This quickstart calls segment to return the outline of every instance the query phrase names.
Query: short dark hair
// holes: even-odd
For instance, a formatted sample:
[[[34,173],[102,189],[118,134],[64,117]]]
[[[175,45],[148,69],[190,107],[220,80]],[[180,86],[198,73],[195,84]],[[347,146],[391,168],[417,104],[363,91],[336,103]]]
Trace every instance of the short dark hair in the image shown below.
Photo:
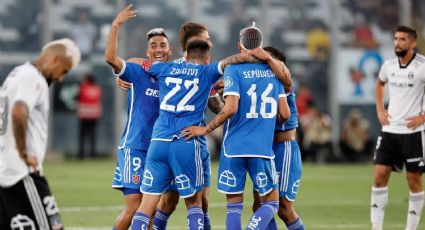
[[[263,49],[271,54],[272,57],[285,63],[286,63],[286,57],[284,53],[273,47],[271,46],[267,46],[269,47],[264,47]]]
[[[209,44],[205,41],[201,40],[194,40],[187,44],[186,51],[187,49],[187,57],[190,59],[202,59],[202,60],[208,57],[209,56],[210,48]]]
[[[407,26],[402,25],[398,25],[395,31],[396,32],[401,32],[408,33],[408,35],[416,41],[417,37],[417,33],[416,30],[413,29]]]
[[[158,36],[161,36],[167,38],[168,40],[168,38],[163,28],[154,28],[150,30],[147,33],[147,38],[148,42],[152,37]]]
[[[179,31],[179,39],[181,47],[183,52],[186,51],[187,45],[188,40],[192,37],[200,35],[202,33],[207,30],[206,26],[203,25],[198,23],[190,22],[188,22],[183,25],[182,26]]]

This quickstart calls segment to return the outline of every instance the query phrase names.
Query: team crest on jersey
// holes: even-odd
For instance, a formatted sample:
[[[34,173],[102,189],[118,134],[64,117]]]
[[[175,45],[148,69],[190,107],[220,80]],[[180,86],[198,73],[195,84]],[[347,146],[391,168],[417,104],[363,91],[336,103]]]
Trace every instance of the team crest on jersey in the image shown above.
[[[409,72],[408,75],[408,79],[410,80],[414,78],[414,73],[413,72]]]
[[[140,175],[132,175],[132,181],[134,184],[138,184],[140,181]]]
[[[226,77],[224,80],[224,88],[226,88],[226,89],[232,86],[233,84],[233,82],[231,78]]]

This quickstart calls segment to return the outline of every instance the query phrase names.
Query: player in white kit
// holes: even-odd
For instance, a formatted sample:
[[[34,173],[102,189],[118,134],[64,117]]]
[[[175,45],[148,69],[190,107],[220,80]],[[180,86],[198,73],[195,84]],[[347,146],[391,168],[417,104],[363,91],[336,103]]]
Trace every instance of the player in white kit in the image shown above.
[[[49,85],[54,82],[62,80],[66,73],[78,65],[81,56],[79,49],[71,39],[60,39],[49,43],[44,46],[40,55],[35,60],[16,67],[9,73],[0,90],[0,229],[64,229],[55,200],[44,177],[42,164],[45,157],[47,142],[49,106]]]
[[[425,135],[424,137],[425,107],[425,57],[415,52],[417,34],[416,31],[406,26],[398,26],[395,31],[394,38],[394,43],[396,58],[385,61],[381,68],[376,84],[376,108],[378,117],[382,127],[382,133],[378,139],[373,161],[375,165],[374,181],[371,196],[371,221],[373,230],[381,230],[383,226],[385,206],[388,202],[388,182],[392,170],[401,172],[405,164],[407,173],[407,183],[410,191],[406,230],[414,230],[418,228],[424,202],[424,192],[422,186],[422,174],[425,168],[424,153]],[[386,83],[389,87],[389,93],[390,99],[388,109],[384,108],[384,90]]]

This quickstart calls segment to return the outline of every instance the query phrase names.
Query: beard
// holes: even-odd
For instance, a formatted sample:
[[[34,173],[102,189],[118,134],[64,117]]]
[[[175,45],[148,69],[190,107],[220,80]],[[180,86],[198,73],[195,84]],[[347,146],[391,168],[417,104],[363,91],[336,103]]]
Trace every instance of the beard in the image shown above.
[[[408,52],[408,50],[407,49],[403,49],[398,51],[396,49],[395,52],[396,56],[400,57],[401,58],[405,57]]]

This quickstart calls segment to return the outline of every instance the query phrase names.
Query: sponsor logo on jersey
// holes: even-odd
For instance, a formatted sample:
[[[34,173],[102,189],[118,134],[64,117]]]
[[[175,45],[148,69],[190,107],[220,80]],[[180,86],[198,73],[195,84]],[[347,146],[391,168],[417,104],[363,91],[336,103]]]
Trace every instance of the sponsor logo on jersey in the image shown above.
[[[410,80],[414,78],[414,73],[413,72],[409,72],[408,75],[408,79]]]
[[[146,92],[144,93],[148,96],[159,97],[159,90],[151,89],[152,88],[147,88]]]

